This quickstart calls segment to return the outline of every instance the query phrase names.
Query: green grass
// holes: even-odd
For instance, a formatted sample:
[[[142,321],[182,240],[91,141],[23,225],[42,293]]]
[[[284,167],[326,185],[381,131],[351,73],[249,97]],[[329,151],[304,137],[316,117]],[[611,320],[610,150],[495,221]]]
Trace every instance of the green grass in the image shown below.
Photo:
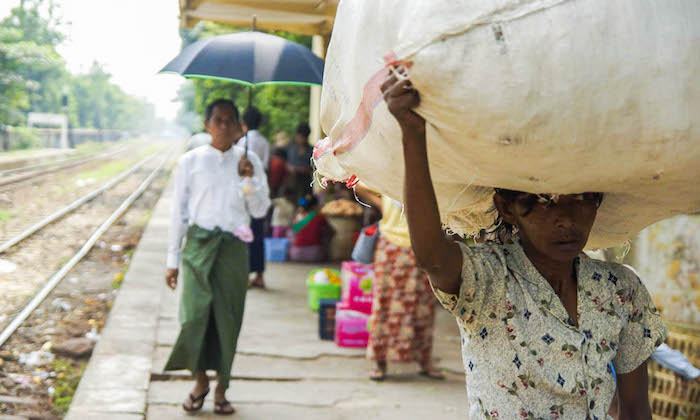
[[[74,367],[70,361],[59,358],[56,358],[51,364],[51,369],[56,375],[56,380],[54,386],[55,392],[52,397],[52,408],[55,414],[61,417],[66,414],[71,404],[74,395],[86,365],[86,363],[82,363],[78,368]]]
[[[163,147],[163,143],[155,143],[151,144],[140,152],[139,157],[145,157],[156,152],[156,151],[165,148]]]
[[[121,287],[125,276],[130,266],[131,258],[135,250],[135,248],[124,253],[129,256],[129,262],[125,264],[120,272],[115,274],[113,280],[112,285],[112,289],[117,290]]]
[[[89,141],[88,142],[82,143],[76,146],[75,149],[80,155],[85,155],[100,152],[114,145],[114,143],[109,142],[105,143],[101,143]]]
[[[0,224],[1,224],[10,219],[16,216],[16,214],[12,211],[4,210],[0,210]]]
[[[113,177],[124,171],[128,167],[130,166],[130,162],[122,161],[114,161],[106,164],[98,168],[93,170],[80,172],[76,175],[75,179],[89,179],[91,178],[97,181]]]

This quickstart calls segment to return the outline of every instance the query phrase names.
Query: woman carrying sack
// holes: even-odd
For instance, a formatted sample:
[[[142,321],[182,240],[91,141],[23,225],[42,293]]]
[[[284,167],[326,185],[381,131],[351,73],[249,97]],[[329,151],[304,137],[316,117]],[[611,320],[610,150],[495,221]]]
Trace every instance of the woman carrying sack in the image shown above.
[[[428,162],[425,120],[413,110],[420,102],[419,95],[402,68],[398,75],[390,73],[382,86],[385,102],[401,127],[404,153],[406,217],[417,260],[427,273],[440,303],[456,317],[460,328],[471,419],[517,418],[586,419],[606,419],[617,385],[621,419],[652,420],[648,390],[647,359],[665,339],[667,331],[659,313],[641,279],[623,265],[588,258],[583,252],[604,196],[598,192],[583,192],[576,194],[537,194],[496,188],[492,199],[499,218],[492,231],[494,237],[479,245],[458,244],[444,235]]]
[[[421,374],[434,379],[444,379],[443,375],[432,366],[432,348],[435,300],[426,275],[417,265],[411,246],[406,220],[402,213],[402,204],[385,197],[380,197],[359,185],[356,190],[359,195],[382,212],[383,217],[379,224],[380,237],[377,242],[374,261],[375,278],[369,340],[367,351],[367,359],[374,361],[369,378],[378,382],[386,379],[387,361],[396,362],[418,362],[421,368]]]

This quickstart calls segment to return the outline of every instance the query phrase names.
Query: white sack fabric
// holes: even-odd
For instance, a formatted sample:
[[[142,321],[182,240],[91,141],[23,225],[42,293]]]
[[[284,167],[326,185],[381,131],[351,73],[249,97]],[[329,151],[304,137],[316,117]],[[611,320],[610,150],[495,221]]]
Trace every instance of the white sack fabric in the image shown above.
[[[385,57],[413,63],[408,74],[423,98],[418,112],[426,118],[429,158],[443,223],[455,233],[471,234],[493,223],[492,201],[493,187],[543,193],[606,192],[587,249],[619,245],[646,226],[674,215],[700,211],[700,0],[344,0],[340,4],[326,60],[322,99],[322,127],[329,137],[318,144],[313,155],[320,174],[334,180],[347,180],[354,175],[370,187],[395,199],[402,199],[404,170],[399,126],[386,108],[379,89],[386,75]]]

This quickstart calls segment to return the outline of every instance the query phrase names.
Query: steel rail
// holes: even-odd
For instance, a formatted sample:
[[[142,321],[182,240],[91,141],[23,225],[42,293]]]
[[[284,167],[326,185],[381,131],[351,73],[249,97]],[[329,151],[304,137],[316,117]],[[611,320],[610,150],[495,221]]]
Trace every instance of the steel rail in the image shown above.
[[[42,302],[67,274],[93,247],[98,240],[117,219],[123,215],[126,211],[141,195],[149,186],[162,169],[172,152],[165,155],[157,168],[153,170],[140,185],[110,216],[92,235],[75,255],[54,274],[41,289],[24,308],[0,334],[0,347],[2,347],[9,338],[17,329]]]
[[[94,199],[106,191],[114,187],[134,172],[139,169],[149,161],[156,157],[159,152],[158,151],[143,159],[101,187],[76,200],[67,206],[51,214],[12,238],[0,245],[0,254],[6,251],[51,223],[55,221],[76,209],[82,205]]]

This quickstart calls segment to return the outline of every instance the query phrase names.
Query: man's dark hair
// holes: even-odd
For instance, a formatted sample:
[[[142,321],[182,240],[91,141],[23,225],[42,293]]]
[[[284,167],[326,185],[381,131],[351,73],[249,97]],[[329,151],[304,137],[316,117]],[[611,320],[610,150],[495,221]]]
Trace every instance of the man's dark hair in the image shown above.
[[[295,133],[303,135],[304,137],[308,137],[310,134],[310,128],[308,124],[304,122],[303,122],[299,124]]]
[[[248,129],[252,130],[256,130],[260,125],[262,121],[263,117],[261,112],[257,108],[253,107],[249,107],[244,110],[243,116],[243,120],[248,128]]]
[[[205,111],[205,121],[209,121],[213,115],[214,109],[218,106],[227,106],[232,108],[236,122],[239,118],[238,110],[237,108],[232,100],[220,98],[213,101],[208,104]]]

